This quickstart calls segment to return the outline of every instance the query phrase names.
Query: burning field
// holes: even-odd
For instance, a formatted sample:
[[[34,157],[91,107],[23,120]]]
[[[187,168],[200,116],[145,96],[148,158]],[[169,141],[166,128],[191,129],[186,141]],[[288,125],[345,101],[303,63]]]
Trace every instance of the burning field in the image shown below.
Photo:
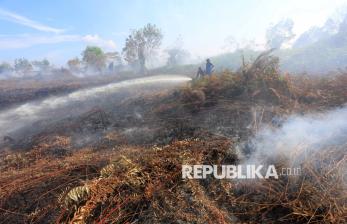
[[[251,64],[246,64],[236,72],[225,71],[211,76],[190,81],[187,77],[167,76],[163,79],[144,78],[121,86],[116,83],[105,86],[79,90],[65,95],[19,105],[0,113],[1,128],[0,191],[0,223],[217,223],[347,223],[347,184],[346,180],[347,160],[347,108],[347,74],[343,73],[323,78],[305,76],[281,75],[278,69],[278,59],[264,52]],[[182,179],[182,165],[222,165],[273,164],[278,171],[299,167],[300,175],[285,175],[280,172],[278,178],[262,179],[217,179],[211,176],[204,179]]]

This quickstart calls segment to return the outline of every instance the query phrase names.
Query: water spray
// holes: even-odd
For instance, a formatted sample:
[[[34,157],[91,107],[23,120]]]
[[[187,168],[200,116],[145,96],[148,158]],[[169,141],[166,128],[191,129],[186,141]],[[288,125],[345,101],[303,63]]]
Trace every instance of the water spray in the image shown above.
[[[73,103],[82,103],[86,101],[100,98],[108,96],[129,87],[135,88],[139,86],[143,86],[157,84],[179,84],[192,80],[189,77],[176,75],[159,75],[147,77],[132,79],[109,84],[101,86],[78,90],[66,95],[48,98],[38,102],[28,102],[14,108],[6,110],[0,112],[0,137],[2,138],[7,134],[18,130],[24,127],[31,125],[45,117],[46,115]]]

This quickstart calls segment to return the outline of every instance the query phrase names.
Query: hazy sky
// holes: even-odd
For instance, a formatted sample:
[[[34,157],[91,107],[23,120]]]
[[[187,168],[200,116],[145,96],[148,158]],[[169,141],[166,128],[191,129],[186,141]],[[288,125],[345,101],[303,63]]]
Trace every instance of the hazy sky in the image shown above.
[[[130,30],[141,27],[147,23],[153,23],[162,29],[164,35],[163,48],[172,46],[178,37],[182,38],[186,49],[190,50],[194,55],[209,56],[222,52],[227,37],[232,36],[238,40],[254,39],[258,42],[264,42],[265,29],[271,24],[285,18],[292,18],[295,24],[294,30],[297,35],[314,25],[322,25],[327,17],[346,4],[347,0],[194,0],[109,0],[61,0],[57,1],[39,0],[32,1],[20,0],[0,0],[0,61],[13,59],[19,57],[25,57],[31,59],[38,59],[47,58],[57,64],[63,64],[66,60],[75,56],[80,56],[81,51],[88,45],[97,45],[108,51],[121,51],[126,36]]]

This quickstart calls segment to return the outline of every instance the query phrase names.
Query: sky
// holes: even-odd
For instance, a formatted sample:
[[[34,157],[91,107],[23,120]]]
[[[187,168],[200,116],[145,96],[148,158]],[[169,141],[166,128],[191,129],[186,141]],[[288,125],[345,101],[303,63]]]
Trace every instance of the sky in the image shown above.
[[[57,1],[37,0],[33,1],[19,0],[0,0],[0,61],[10,61],[16,58],[23,57],[33,60],[39,60],[45,58],[60,66],[65,64],[67,60],[80,55],[84,48],[89,45],[99,46],[105,51],[122,51],[125,39],[133,29],[141,28],[148,23],[156,24],[162,31],[164,36],[162,50],[174,46],[178,38],[182,40],[184,48],[191,52],[195,56],[208,57],[226,51],[226,40],[231,37],[242,42],[249,40],[254,40],[258,43],[264,43],[266,28],[282,19],[291,18],[294,22],[294,32],[297,36],[313,26],[320,26],[324,24],[325,20],[341,7],[347,5],[347,0],[208,0],[88,0],[61,0]]]

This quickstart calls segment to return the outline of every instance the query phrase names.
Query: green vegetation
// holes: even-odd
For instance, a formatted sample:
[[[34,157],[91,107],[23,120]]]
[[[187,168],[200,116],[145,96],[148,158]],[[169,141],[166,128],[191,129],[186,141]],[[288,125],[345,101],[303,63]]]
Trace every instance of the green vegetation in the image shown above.
[[[104,53],[101,48],[94,46],[88,46],[82,53],[82,57],[83,62],[87,65],[87,68],[92,69],[97,69],[100,73],[104,67],[105,69],[106,63],[106,58]]]

